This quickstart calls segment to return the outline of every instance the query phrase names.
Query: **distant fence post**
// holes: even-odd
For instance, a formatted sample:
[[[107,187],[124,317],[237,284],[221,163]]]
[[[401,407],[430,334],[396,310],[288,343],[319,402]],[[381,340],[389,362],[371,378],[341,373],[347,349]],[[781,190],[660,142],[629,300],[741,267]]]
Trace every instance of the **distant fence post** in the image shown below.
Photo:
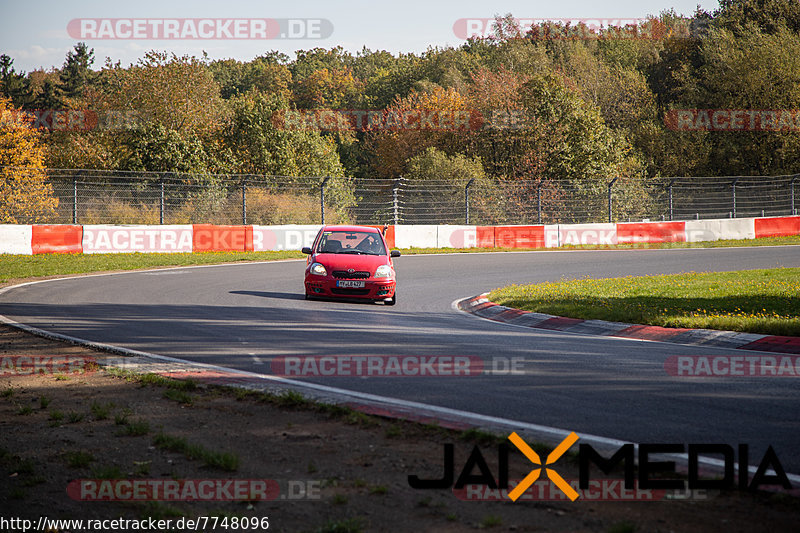
[[[673,203],[673,185],[677,179],[676,177],[669,182],[668,189],[668,200],[669,218],[670,222],[674,220]]]
[[[160,179],[160,224],[162,225],[164,224],[165,204],[165,181],[163,175]]]
[[[330,178],[330,176],[325,176],[322,180],[320,184],[320,201],[321,223],[325,225],[325,187],[327,182]]]
[[[73,176],[73,209],[72,218],[73,224],[77,225],[78,215],[78,180],[77,176]]]
[[[732,198],[732,218],[737,218],[736,201],[736,186],[741,177],[737,177],[731,182]]]
[[[247,185],[246,180],[244,177],[241,182],[242,206],[242,224],[245,225],[247,224]]]
[[[795,183],[800,176],[794,175],[790,181],[791,193],[791,214],[796,215],[797,213],[795,205]]]
[[[398,194],[400,186],[400,178],[394,181],[392,193],[393,209],[393,221],[394,225],[399,225],[399,201]]]
[[[537,185],[537,223],[542,225],[542,212],[541,189],[541,181]]]
[[[471,186],[475,180],[473,177],[468,182],[465,187],[465,224],[470,225],[470,195],[469,191]]]
[[[608,207],[608,221],[609,223],[613,222],[612,197],[612,188],[614,184],[619,178],[615,178],[609,182],[607,186],[608,187],[607,191]]]

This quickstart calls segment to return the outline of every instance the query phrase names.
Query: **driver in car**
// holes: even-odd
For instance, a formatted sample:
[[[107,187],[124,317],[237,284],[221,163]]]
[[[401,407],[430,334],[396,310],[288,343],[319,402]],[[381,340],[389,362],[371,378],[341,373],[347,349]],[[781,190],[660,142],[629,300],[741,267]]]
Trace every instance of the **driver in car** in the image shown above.
[[[382,251],[382,247],[378,239],[372,236],[368,236],[360,242],[356,247],[357,250],[368,253],[373,254],[380,254]]]

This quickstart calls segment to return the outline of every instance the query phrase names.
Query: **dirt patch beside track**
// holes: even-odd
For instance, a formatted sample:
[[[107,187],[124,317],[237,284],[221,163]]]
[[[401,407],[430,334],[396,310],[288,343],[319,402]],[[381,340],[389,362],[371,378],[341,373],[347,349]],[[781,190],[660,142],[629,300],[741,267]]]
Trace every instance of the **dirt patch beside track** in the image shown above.
[[[725,492],[704,500],[628,501],[462,501],[450,490],[413,490],[406,479],[410,473],[425,478],[441,478],[443,443],[454,443],[457,477],[475,443],[464,433],[367,415],[342,409],[321,408],[292,395],[273,397],[202,385],[171,385],[165,380],[140,381],[84,362],[105,358],[103,353],[37,337],[0,325],[0,353],[5,365],[0,378],[0,505],[2,518],[101,519],[195,519],[215,516],[220,532],[223,519],[268,517],[270,531],[454,531],[489,528],[499,531],[791,531],[800,519],[800,502],[786,495]],[[103,491],[67,492],[74,480],[95,480],[95,487],[111,487],[110,479],[155,484],[187,480],[268,480],[277,490],[272,501],[85,501]],[[510,479],[521,479],[531,466],[519,453],[511,458]],[[491,470],[497,472],[497,449],[495,443],[479,446]],[[39,373],[25,373],[20,356],[39,357]],[[577,465],[563,459],[558,472],[565,478],[577,478]]]

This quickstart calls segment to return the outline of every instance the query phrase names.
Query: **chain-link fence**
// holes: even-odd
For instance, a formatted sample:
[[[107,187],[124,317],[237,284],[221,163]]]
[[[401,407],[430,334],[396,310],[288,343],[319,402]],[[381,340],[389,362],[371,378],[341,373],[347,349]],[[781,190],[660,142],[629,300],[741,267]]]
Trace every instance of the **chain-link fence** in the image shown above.
[[[21,223],[130,224],[176,224],[199,223],[234,224],[303,224],[348,222],[370,224],[507,224],[574,223],[638,220],[676,220],[788,215],[797,213],[795,188],[800,185],[800,175],[761,177],[685,177],[644,180],[614,179],[603,181],[543,179],[537,180],[451,180],[369,179],[103,171],[52,169],[40,172],[58,199],[58,208],[43,216],[25,218],[24,205],[15,220]]]
[[[660,208],[660,213],[670,220],[679,220],[709,218],[729,218],[765,216],[795,215],[800,207],[795,191],[800,192],[800,175],[788,175],[767,177],[755,176],[662,178],[654,181],[653,193],[655,202]]]

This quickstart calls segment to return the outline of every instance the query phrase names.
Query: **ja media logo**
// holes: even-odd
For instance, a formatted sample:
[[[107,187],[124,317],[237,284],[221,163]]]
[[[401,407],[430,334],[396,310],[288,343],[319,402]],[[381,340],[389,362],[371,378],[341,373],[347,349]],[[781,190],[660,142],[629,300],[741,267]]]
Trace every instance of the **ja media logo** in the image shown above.
[[[750,478],[750,447],[746,444],[739,444],[737,449],[728,444],[710,443],[689,444],[673,443],[640,443],[637,448],[633,443],[623,444],[607,458],[590,445],[581,443],[578,450],[579,478],[577,487],[583,490],[590,488],[592,466],[607,475],[620,466],[624,472],[624,489],[636,491],[683,491],[736,489],[752,491],[767,486],[789,490],[793,488],[774,448],[769,446],[759,462],[754,475]],[[453,489],[459,492],[468,486],[479,486],[506,491],[509,499],[515,503],[542,475],[542,469],[550,482],[573,502],[580,497],[580,493],[550,466],[557,462],[580,438],[573,431],[549,454],[543,464],[540,457],[515,431],[507,438],[529,461],[539,467],[532,470],[509,492],[509,444],[504,442],[497,445],[497,479],[493,474],[478,446],[474,446],[455,482],[454,443],[444,443],[443,477],[439,479],[422,479],[416,475],[408,475],[409,487],[416,489]],[[700,457],[720,457],[725,472],[720,479],[700,479]],[[675,461],[660,460],[660,458],[687,457],[688,481],[677,474]]]

